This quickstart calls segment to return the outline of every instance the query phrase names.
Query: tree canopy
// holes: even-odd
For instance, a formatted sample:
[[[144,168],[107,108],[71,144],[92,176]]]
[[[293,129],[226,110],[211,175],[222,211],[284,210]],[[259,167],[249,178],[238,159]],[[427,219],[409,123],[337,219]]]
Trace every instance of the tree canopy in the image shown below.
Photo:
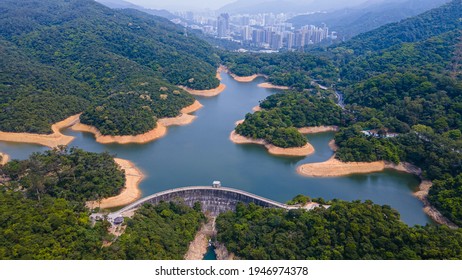
[[[399,214],[388,206],[382,206],[376,205],[369,201],[362,203],[358,201],[348,202],[333,200],[329,209],[321,207],[311,211],[301,209],[297,210],[268,209],[251,204],[247,206],[242,204],[238,205],[236,212],[228,212],[219,216],[216,223],[218,232],[217,239],[221,242],[240,259],[275,260],[293,260],[314,259],[323,260],[334,259],[338,260],[343,259],[357,260],[362,259],[372,260],[377,259],[462,259],[462,230],[452,230],[444,226],[421,226],[409,227],[399,219]]]
[[[0,3],[2,14],[0,21],[0,47],[5,63],[0,64],[1,79],[0,92],[0,131],[12,132],[50,133],[51,124],[83,111],[85,123],[94,125],[105,134],[112,135],[119,133],[125,135],[140,134],[154,128],[153,117],[160,118],[180,115],[180,109],[193,103],[195,99],[175,85],[181,85],[196,89],[211,89],[220,85],[215,73],[220,60],[211,46],[165,19],[132,10],[113,10],[91,0],[69,0],[19,1],[5,0]],[[153,112],[142,111],[138,98],[144,94],[152,98],[141,106],[149,106]],[[97,114],[95,108],[107,107],[106,114]],[[125,110],[119,110],[126,104],[120,102],[127,102],[131,105]],[[120,94],[130,94],[124,98],[112,98]]]

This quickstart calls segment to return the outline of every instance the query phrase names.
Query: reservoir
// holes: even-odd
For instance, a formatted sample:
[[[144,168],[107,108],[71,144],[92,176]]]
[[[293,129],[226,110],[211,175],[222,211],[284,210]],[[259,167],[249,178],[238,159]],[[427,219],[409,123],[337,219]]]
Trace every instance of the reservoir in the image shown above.
[[[334,178],[307,178],[296,174],[296,166],[306,163],[326,161],[333,153],[328,146],[328,142],[333,138],[333,133],[326,133],[307,135],[308,141],[317,149],[315,153],[305,158],[278,157],[270,155],[263,146],[253,145],[236,145],[229,140],[230,132],[235,128],[235,122],[244,118],[259,102],[277,91],[256,86],[265,81],[261,77],[250,83],[241,83],[234,81],[227,73],[222,73],[222,82],[228,87],[219,96],[208,98],[196,97],[205,106],[194,114],[198,117],[191,125],[170,127],[166,136],[153,142],[145,144],[121,145],[115,144],[103,145],[96,142],[92,134],[77,132],[67,129],[62,132],[67,135],[72,135],[77,137],[70,145],[94,152],[108,151],[118,157],[132,161],[145,173],[146,177],[140,186],[144,196],[168,189],[186,186],[208,186],[215,180],[220,180],[224,186],[240,189],[284,203],[300,193],[314,198],[321,197],[326,200],[337,198],[349,201],[356,200],[371,200],[378,204],[387,204],[398,210],[403,221],[410,225],[424,225],[430,221],[423,211],[421,202],[412,195],[420,180],[415,176],[394,171]],[[5,152],[13,158],[22,159],[27,158],[31,152],[47,150],[45,146],[0,142],[0,151]]]

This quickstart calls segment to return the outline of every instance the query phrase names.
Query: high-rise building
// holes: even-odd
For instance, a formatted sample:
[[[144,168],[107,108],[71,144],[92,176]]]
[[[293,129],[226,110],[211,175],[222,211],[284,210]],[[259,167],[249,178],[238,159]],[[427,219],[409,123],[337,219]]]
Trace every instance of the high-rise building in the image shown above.
[[[241,35],[242,33],[242,38],[244,41],[248,41],[252,40],[252,28],[249,26],[243,26],[242,28]]]
[[[224,38],[228,37],[230,32],[229,21],[229,14],[225,13],[222,13],[217,19],[217,34],[219,38]]]
[[[264,43],[265,41],[265,31],[264,31],[260,29],[254,29],[252,33],[252,41],[256,44],[258,45]]]
[[[292,32],[287,32],[285,33],[286,43],[287,49],[291,50],[292,49],[294,48],[295,40],[295,34]]]
[[[277,50],[281,49],[283,45],[282,46],[283,41],[282,39],[282,35],[278,33],[273,33],[271,39],[271,49],[276,50]]]

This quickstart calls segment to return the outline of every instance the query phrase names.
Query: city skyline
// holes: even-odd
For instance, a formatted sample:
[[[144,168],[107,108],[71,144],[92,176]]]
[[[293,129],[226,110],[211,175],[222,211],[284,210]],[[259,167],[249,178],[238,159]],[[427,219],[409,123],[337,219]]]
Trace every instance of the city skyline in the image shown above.
[[[208,9],[215,10],[220,8],[225,5],[236,1],[234,0],[183,0],[160,1],[158,0],[124,0],[126,1],[147,8],[157,9],[178,10],[204,10]]]
[[[217,10],[229,4],[234,3],[243,6],[255,6],[264,3],[274,3],[274,0],[248,0],[244,1],[238,0],[175,0],[168,1],[154,0],[123,0],[146,8],[157,9],[164,9],[172,11],[184,11],[188,10],[193,11]],[[366,3],[393,2],[405,1],[403,0],[351,0],[347,2],[343,0],[287,0],[283,1],[283,7],[290,5],[308,7],[306,12],[311,11],[323,10],[338,9],[346,7],[350,7]]]

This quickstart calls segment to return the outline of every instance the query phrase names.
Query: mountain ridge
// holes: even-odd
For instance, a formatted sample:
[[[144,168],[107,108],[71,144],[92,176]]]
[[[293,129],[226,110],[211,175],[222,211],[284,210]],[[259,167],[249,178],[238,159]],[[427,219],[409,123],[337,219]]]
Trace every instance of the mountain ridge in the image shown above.
[[[421,13],[449,2],[449,0],[405,0],[407,1],[387,2],[383,2],[373,3],[369,2],[353,7],[338,10],[330,12],[318,13],[307,15],[303,15],[292,18],[288,22],[293,23],[296,27],[300,27],[304,25],[320,25],[324,23],[332,30],[338,32],[339,36],[349,38],[354,36],[374,29],[389,23],[396,22],[409,17],[415,16]]]

